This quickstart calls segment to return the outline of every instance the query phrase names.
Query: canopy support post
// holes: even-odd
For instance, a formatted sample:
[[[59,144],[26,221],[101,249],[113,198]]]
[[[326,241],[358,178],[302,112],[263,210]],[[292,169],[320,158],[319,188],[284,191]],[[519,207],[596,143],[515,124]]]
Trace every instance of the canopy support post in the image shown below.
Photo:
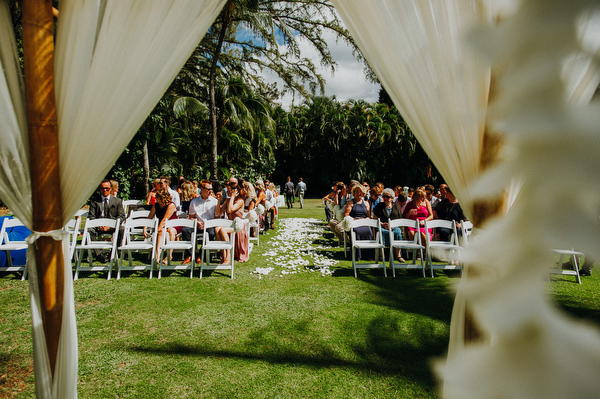
[[[39,232],[62,229],[62,207],[60,183],[58,133],[54,78],[54,25],[52,4],[50,0],[28,0],[22,2],[22,13],[25,83],[29,140],[33,219],[33,230]],[[64,273],[62,243],[44,235],[35,242],[35,256],[40,294],[40,304],[46,343],[52,376],[54,379],[59,341],[62,323],[64,287]]]

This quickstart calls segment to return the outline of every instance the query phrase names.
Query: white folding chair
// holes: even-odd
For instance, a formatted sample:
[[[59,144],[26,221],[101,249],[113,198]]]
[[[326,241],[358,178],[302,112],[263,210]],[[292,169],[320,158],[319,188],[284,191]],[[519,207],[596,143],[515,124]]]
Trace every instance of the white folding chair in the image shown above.
[[[80,233],[80,229],[82,221],[82,216],[76,216],[70,220],[65,227],[67,232],[68,230],[70,243],[69,248],[69,259],[73,260],[75,254],[75,250],[77,242],[77,238]]]
[[[159,267],[158,278],[161,278],[163,270],[190,270],[190,278],[193,278],[196,243],[196,228],[197,224],[196,220],[188,219],[171,219],[166,221],[163,230],[163,236],[162,243],[157,243],[159,246],[159,255],[157,260]],[[171,240],[167,230],[174,227],[185,227],[192,228],[191,241],[175,240]],[[171,251],[184,251],[186,250],[191,250],[192,256],[192,261],[187,265],[179,264],[171,265]],[[167,254],[167,264],[162,264],[163,254],[166,250]],[[181,238],[179,234],[177,238]]]
[[[112,273],[112,269],[116,259],[120,221],[119,219],[99,218],[101,219],[86,219],[82,240],[80,245],[76,246],[77,256],[76,269],[74,277],[74,281],[78,279],[80,271],[108,271],[107,279],[111,279]],[[110,258],[108,265],[94,266],[92,252],[93,250],[110,251]],[[90,231],[95,228],[101,226],[107,226],[115,230],[111,235],[107,234],[99,235],[100,240],[91,240]],[[88,266],[82,266],[83,252],[87,252],[88,258]],[[103,237],[108,239],[102,239]]]
[[[257,247],[259,245],[260,237],[260,227],[258,219],[255,221],[251,221],[249,216],[250,214],[249,212],[244,218],[247,222],[248,227],[247,231],[249,236],[249,242],[256,242]],[[254,238],[251,234],[252,232],[252,228],[254,228],[254,231],[256,235]],[[266,219],[265,222],[266,224]]]
[[[425,269],[423,252],[425,249],[421,242],[421,236],[418,232],[418,221],[409,219],[395,219],[389,221],[390,253],[389,251],[390,267],[395,278],[395,269],[421,269],[424,278],[426,276]],[[401,251],[404,249],[408,252],[412,252],[412,263],[394,263],[394,252],[395,248]],[[399,240],[394,239],[393,229],[397,227],[403,230],[403,239]],[[413,228],[417,231],[412,240],[406,239],[407,235],[405,231],[408,228]],[[417,264],[417,259],[420,259],[420,265]],[[420,256],[417,258],[417,250]]]
[[[461,221],[461,229],[462,231],[461,244],[463,247],[467,247],[468,245],[469,238],[473,232],[474,224],[470,221]]]
[[[385,261],[385,249],[379,220],[371,219],[358,219],[353,221],[351,230],[351,243],[352,261],[355,277],[357,277],[357,269],[362,268],[372,269],[375,268],[382,268],[384,272],[384,276],[387,277],[387,271]],[[375,251],[375,263],[358,263],[356,256],[356,250],[361,250],[372,249]],[[368,240],[357,240],[355,230],[356,228],[365,226],[375,230],[374,233],[374,239]],[[381,253],[381,263],[378,263],[380,251]]]
[[[117,249],[119,252],[119,259],[117,276],[117,280],[120,279],[122,271],[141,271],[150,270],[150,280],[152,277],[156,262],[156,244],[158,219],[154,218],[152,219],[142,218],[136,219],[128,218],[125,223],[122,244]],[[149,257],[149,264],[133,265],[133,252],[143,253],[148,251]],[[129,266],[123,266],[123,261],[125,257],[125,253],[127,253],[129,262]],[[144,226],[150,235],[150,239],[145,239],[143,232]]]
[[[210,228],[222,227],[233,229],[234,221],[227,219],[214,219],[205,221],[204,226],[203,242],[201,251],[201,255],[200,278],[202,278],[203,270],[231,270],[231,277],[233,280],[235,251],[235,238],[236,234],[233,232],[229,235],[231,240],[227,241],[210,240],[210,235],[205,231]],[[222,250],[230,250],[230,261],[228,264],[212,263],[210,261],[210,252],[221,251]]]
[[[456,225],[454,221],[450,221],[437,219],[429,221],[425,220],[424,227],[426,231],[426,242],[427,262],[426,267],[431,270],[431,277],[434,277],[434,269],[449,270],[462,270],[460,255],[462,248],[458,242],[458,237],[456,229]],[[435,237],[439,228],[449,229],[451,233],[448,241],[432,240],[429,233],[430,228]],[[439,253],[446,255],[446,258],[439,257],[444,261],[433,265],[432,254],[436,250],[436,255]]]
[[[584,253],[570,249],[571,250],[556,249],[551,250],[560,255],[558,263],[556,268],[549,269],[548,274],[548,278],[550,281],[550,274],[572,275],[576,277],[576,282],[581,285],[581,280],[579,272],[579,266],[581,262],[581,257],[584,256]],[[572,261],[573,270],[565,269],[562,268],[565,257],[568,259],[570,257]]]
[[[136,206],[143,205],[143,201],[141,200],[127,200],[123,201],[123,206],[125,214],[126,215],[128,215],[128,211],[131,206]]]
[[[151,211],[149,210],[141,209],[143,210],[139,210],[131,211],[128,217],[128,219],[134,219],[147,218],[149,215]]]
[[[19,265],[17,266],[13,265],[11,251],[23,250],[28,248],[27,242],[23,240],[11,240],[9,234],[14,227],[24,227],[23,223],[19,219],[13,218],[11,219],[5,218],[0,231],[0,250],[5,251],[6,257],[7,267],[0,269],[0,271],[12,273],[15,272],[21,272],[22,276],[21,280],[25,280],[27,276],[27,262],[23,265]]]

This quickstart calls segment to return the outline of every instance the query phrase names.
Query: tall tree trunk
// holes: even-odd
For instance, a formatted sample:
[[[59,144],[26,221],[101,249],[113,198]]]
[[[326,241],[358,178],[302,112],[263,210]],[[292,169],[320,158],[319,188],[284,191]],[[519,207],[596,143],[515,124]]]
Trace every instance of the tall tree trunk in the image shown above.
[[[209,102],[212,136],[212,180],[218,180],[218,152],[217,145],[219,129],[218,130],[215,93],[215,84],[217,67],[227,29],[231,20],[231,15],[235,6],[233,2],[229,0],[223,11],[222,23],[218,41],[213,58],[210,70],[209,91]]]
[[[60,180],[57,118],[55,98],[53,61],[54,45],[54,26],[52,5],[50,0],[28,0],[22,2],[23,12],[22,24],[23,32],[24,67],[30,154],[30,164],[33,217],[33,231],[44,232],[62,229],[62,205],[60,191]],[[54,378],[60,334],[62,325],[64,286],[64,272],[62,242],[44,235],[36,241],[35,257],[39,288],[42,319],[51,372]]]
[[[146,199],[148,195],[150,190],[149,186],[150,172],[149,160],[148,147],[148,142],[147,138],[144,138],[143,143],[142,151],[143,157],[144,181],[145,193]]]

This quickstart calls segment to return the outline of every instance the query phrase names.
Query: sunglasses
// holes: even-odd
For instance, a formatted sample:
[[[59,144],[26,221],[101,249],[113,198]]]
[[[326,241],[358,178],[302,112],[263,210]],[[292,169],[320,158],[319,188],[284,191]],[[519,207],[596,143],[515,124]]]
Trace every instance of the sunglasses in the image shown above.
[[[384,195],[381,197],[385,199],[386,198],[392,198],[392,197],[388,195]]]

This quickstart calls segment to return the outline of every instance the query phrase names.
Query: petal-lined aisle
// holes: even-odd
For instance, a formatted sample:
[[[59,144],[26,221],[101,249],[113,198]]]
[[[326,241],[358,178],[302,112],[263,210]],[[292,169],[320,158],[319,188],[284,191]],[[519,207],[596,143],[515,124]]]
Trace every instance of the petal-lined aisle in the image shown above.
[[[261,255],[264,259],[264,266],[255,269],[252,273],[257,274],[259,278],[274,271],[280,272],[280,277],[291,274],[319,271],[322,276],[330,275],[335,272],[329,268],[339,262],[333,259],[333,251],[326,251],[332,246],[321,245],[313,246],[313,242],[323,239],[324,228],[322,220],[303,218],[280,219],[278,232],[267,245],[268,249]]]

